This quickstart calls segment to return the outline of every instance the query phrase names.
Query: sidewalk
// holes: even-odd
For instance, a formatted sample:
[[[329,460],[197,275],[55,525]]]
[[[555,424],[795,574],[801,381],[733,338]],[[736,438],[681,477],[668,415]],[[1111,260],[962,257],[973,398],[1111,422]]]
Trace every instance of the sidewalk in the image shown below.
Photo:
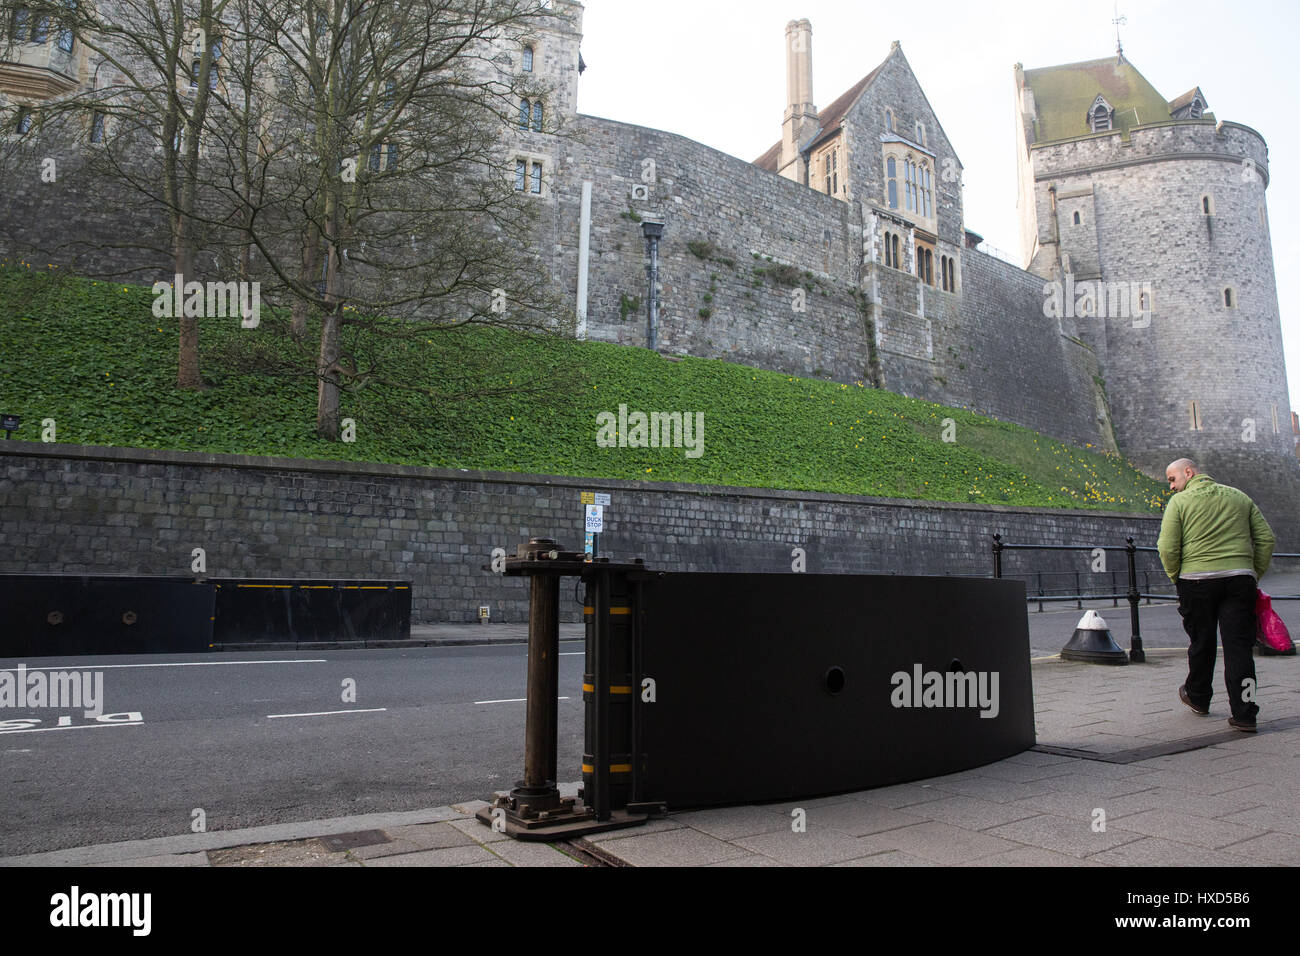
[[[575,846],[515,842],[472,819],[482,800],[422,811],[361,816],[87,847],[1,860],[0,865],[225,866],[575,866],[596,862],[584,849],[619,866],[766,866],[799,865],[890,866],[1181,866],[1300,865],[1300,815],[1296,815],[1300,770],[1300,657],[1256,657],[1262,721],[1255,736],[1228,729],[1220,656],[1210,716],[1196,716],[1176,699],[1185,672],[1185,652],[1149,649],[1147,664],[1118,667],[1039,659],[1032,664],[1039,744],[1034,749],[986,767],[923,781],[799,802],[672,813],[639,827],[600,834]],[[793,832],[794,810],[805,810],[806,832]]]

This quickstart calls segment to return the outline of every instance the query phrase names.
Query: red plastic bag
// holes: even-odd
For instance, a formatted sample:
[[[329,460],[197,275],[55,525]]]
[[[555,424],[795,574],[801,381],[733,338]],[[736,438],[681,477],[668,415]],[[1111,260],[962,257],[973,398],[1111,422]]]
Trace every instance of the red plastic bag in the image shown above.
[[[1285,653],[1292,650],[1293,644],[1286,625],[1272,608],[1270,596],[1257,588],[1256,612],[1257,618],[1257,640],[1274,651]]]

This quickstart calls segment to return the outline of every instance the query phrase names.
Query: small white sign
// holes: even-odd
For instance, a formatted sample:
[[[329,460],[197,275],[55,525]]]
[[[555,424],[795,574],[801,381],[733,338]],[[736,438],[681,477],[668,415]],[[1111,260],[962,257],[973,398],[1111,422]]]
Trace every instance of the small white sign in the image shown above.
[[[606,493],[594,493],[594,504],[598,506],[609,506],[611,503],[610,494]]]
[[[593,533],[603,533],[603,505],[590,504],[585,506],[585,531]]]

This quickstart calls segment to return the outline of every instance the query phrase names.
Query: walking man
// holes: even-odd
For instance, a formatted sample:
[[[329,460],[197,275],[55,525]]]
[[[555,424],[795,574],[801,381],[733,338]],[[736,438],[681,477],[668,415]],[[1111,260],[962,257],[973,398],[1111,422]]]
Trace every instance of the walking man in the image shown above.
[[[1254,700],[1255,676],[1253,648],[1256,638],[1255,604],[1257,580],[1269,569],[1275,538],[1269,526],[1254,502],[1243,491],[1217,483],[1188,458],[1171,462],[1165,474],[1174,493],[1165,509],[1157,546],[1164,569],[1176,586],[1184,628],[1190,639],[1188,677],[1179,691],[1180,700],[1198,714],[1208,714],[1213,691],[1212,682],[1217,653],[1217,633],[1221,628],[1225,663],[1225,681],[1231,708],[1230,727],[1247,732],[1255,732],[1258,707]]]

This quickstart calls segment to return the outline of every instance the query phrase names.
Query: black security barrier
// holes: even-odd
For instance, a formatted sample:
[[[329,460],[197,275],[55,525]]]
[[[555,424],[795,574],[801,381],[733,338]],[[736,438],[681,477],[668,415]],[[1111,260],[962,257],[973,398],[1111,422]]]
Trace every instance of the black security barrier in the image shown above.
[[[154,577],[46,574],[0,575],[0,657],[28,657],[97,654],[184,653],[207,651],[211,631],[214,601],[214,584],[185,577]]]
[[[505,573],[532,577],[524,779],[477,818],[521,840],[549,840],[640,823],[659,809],[810,797],[942,775],[1003,759],[1034,746],[1034,719],[1023,583],[985,579],[855,575],[667,573],[563,551],[550,539],[533,539],[506,561]],[[583,683],[586,721],[581,790],[577,800],[560,798],[555,782],[559,577],[577,574],[585,583],[586,650]]]
[[[410,581],[325,581],[222,578],[215,582],[216,596],[211,643],[217,647],[250,644],[404,640],[410,637],[411,591]]]
[[[1028,632],[1022,582],[984,579],[867,575],[669,573],[642,584],[643,678],[654,680],[655,702],[639,702],[644,763],[641,798],[677,807],[811,797],[943,775],[1000,760],[1034,746],[1035,736]],[[980,706],[979,688],[987,690],[987,706]]]
[[[21,574],[0,576],[0,657],[28,657],[96,654],[194,653],[216,648],[280,642],[330,642],[400,640],[409,638],[411,595],[410,582],[237,579],[116,575]]]

